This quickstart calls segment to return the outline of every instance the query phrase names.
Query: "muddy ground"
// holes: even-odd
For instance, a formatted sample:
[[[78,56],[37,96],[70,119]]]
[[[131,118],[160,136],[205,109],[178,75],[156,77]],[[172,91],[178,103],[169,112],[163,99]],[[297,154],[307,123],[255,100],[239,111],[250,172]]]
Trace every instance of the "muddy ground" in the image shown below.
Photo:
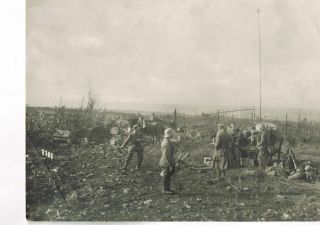
[[[187,164],[179,164],[172,186],[178,193],[174,195],[162,195],[161,190],[161,180],[158,162],[160,155],[160,147],[152,145],[145,148],[145,159],[141,170],[137,171],[133,169],[136,164],[136,157],[132,160],[128,174],[123,175],[121,170],[126,152],[120,153],[109,148],[95,147],[80,148],[76,147],[50,149],[55,154],[53,159],[46,159],[41,156],[41,148],[28,148],[26,161],[27,195],[27,216],[29,220],[76,220],[97,221],[101,220],[112,221],[241,221],[320,220],[320,188],[318,180],[316,184],[296,183],[290,182],[285,179],[269,176],[261,171],[254,168],[242,168],[228,171],[228,179],[224,181],[212,182],[216,172],[211,169],[207,170],[194,170],[193,167],[203,167],[203,157],[209,155],[211,151],[208,147],[204,147],[196,143],[185,146],[180,146],[177,153],[178,157],[188,152],[190,157],[185,160]],[[294,149],[297,159],[306,160],[311,160],[316,163],[320,162],[319,146],[300,145]]]

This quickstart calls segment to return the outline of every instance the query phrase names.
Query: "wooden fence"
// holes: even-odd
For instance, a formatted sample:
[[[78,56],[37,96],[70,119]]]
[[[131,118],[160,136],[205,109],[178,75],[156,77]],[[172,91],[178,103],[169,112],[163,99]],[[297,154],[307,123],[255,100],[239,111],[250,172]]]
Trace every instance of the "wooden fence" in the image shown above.
[[[202,117],[209,121],[210,122],[214,122],[216,123],[230,121],[236,119],[252,120],[253,121],[257,119],[256,117],[255,108],[240,108],[242,109],[226,110],[218,110],[214,113],[202,113]]]

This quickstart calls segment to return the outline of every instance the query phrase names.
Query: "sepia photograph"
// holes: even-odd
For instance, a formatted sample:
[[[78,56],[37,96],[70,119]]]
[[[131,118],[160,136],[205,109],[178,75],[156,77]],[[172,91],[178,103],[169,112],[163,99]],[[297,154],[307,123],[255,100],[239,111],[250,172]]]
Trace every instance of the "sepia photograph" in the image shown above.
[[[26,218],[30,221],[286,221],[320,221],[320,1],[316,0],[93,0],[26,0],[26,65],[25,146]]]

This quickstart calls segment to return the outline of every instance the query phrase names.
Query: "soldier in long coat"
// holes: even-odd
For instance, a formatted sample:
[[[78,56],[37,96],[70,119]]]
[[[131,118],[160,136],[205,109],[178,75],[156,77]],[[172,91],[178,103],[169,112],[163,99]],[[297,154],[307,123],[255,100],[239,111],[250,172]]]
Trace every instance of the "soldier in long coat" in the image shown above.
[[[231,139],[232,139],[232,145],[229,145],[228,152],[227,150],[228,156],[228,167],[231,168],[236,168],[240,167],[240,161],[239,150],[236,142],[238,137],[237,137],[239,132],[239,128],[236,128],[234,121],[233,124],[232,122],[229,128],[228,126],[227,132],[231,137],[228,138]]]
[[[216,180],[220,180],[221,178],[225,177],[226,173],[226,171],[228,168],[228,154],[230,142],[230,135],[227,133],[223,124],[218,124],[218,132],[217,132],[215,141],[213,159],[213,165],[216,170],[217,168],[217,176]]]
[[[268,144],[269,136],[267,131],[266,130],[265,125],[262,125],[261,127],[261,131],[259,141],[257,142],[258,150],[258,161],[259,167],[264,168],[267,166],[269,156],[268,153]]]
[[[236,128],[235,131],[233,139],[234,140],[233,151],[233,158],[234,168],[239,168],[240,166],[240,145],[242,137],[242,133],[239,128]]]
[[[174,147],[174,146],[171,140],[174,134],[173,129],[169,128],[165,130],[164,138],[161,144],[161,149],[162,155],[160,159],[159,166],[160,166],[162,170],[161,175],[162,176],[163,192],[165,194],[172,194],[173,192],[171,189],[171,177],[174,175],[175,171]]]

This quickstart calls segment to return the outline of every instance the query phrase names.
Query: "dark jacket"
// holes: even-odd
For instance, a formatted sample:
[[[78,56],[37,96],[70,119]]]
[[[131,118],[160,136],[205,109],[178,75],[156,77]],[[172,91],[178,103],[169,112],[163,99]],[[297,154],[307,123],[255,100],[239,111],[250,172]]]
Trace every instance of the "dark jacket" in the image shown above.
[[[257,143],[257,146],[261,148],[265,148],[268,147],[268,140],[270,139],[269,134],[270,133],[265,130],[264,130],[261,132],[260,139]]]
[[[215,143],[215,149],[218,150],[225,149],[225,150],[233,146],[232,145],[233,140],[231,135],[229,134],[224,130],[219,130],[217,133]]]
[[[134,146],[142,144],[140,143],[142,139],[142,137],[141,133],[138,133],[134,131],[132,131],[125,140],[123,144],[123,148],[124,147],[127,145]]]

